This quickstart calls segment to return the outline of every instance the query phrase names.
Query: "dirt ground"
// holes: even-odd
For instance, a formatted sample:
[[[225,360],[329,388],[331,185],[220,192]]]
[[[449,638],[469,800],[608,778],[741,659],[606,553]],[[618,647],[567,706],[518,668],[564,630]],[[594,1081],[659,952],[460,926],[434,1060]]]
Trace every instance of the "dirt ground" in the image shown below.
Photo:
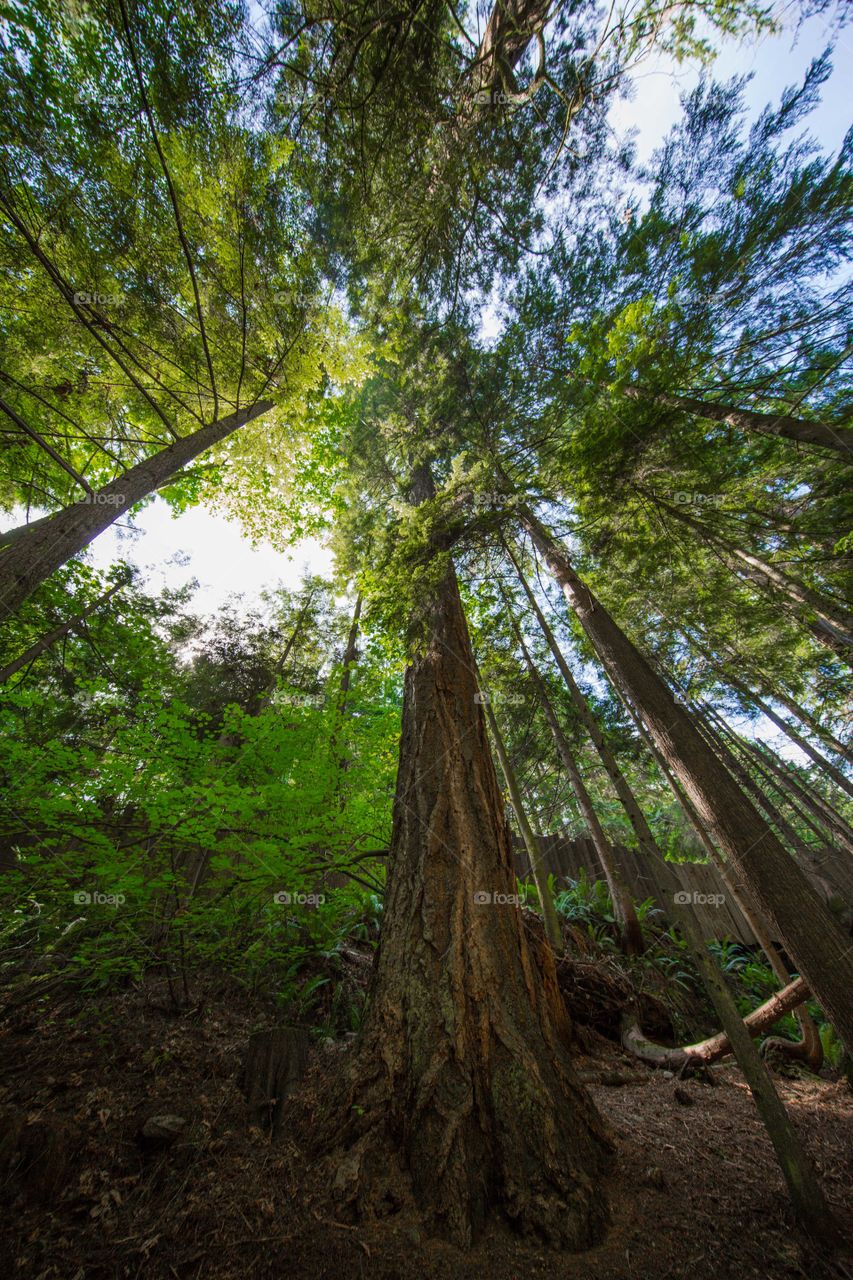
[[[7,1017],[0,1030],[0,1195],[3,1201],[0,1275],[45,1280],[103,1280],[129,1277],[156,1280],[375,1277],[388,1280],[548,1277],[552,1280],[782,1280],[787,1277],[853,1279],[853,1095],[843,1084],[822,1078],[775,1078],[812,1155],[847,1242],[830,1257],[794,1228],[783,1182],[745,1085],[734,1067],[715,1068],[715,1084],[675,1080],[627,1063],[616,1046],[590,1035],[582,1071],[640,1076],[627,1084],[592,1086],[595,1099],[610,1125],[617,1145],[616,1169],[606,1187],[612,1225],[600,1246],[579,1256],[545,1251],[495,1223],[469,1254],[429,1237],[411,1215],[355,1226],[337,1220],[325,1186],[303,1156],[299,1132],[287,1132],[278,1146],[249,1124],[238,1077],[248,1033],[271,1022],[269,1012],[226,983],[207,987],[197,1006],[176,1014],[163,989],[151,981],[141,989],[85,1001],[57,991]],[[322,1073],[334,1070],[338,1050],[324,1050],[305,1090],[322,1092]],[[164,1115],[179,1118],[166,1134],[145,1122]]]

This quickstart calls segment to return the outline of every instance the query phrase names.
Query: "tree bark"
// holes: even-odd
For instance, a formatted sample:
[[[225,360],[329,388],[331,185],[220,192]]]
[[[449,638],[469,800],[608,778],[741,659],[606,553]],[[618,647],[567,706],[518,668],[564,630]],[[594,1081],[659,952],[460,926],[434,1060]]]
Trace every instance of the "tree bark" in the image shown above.
[[[365,1020],[352,1056],[336,1077],[333,1097],[315,1134],[318,1154],[327,1153],[336,1191],[357,1215],[394,1212],[401,1204],[416,1204],[432,1230],[465,1247],[475,1239],[492,1213],[556,1246],[585,1249],[598,1239],[605,1217],[601,1180],[612,1152],[604,1127],[571,1064],[568,1018],[559,993],[551,950],[542,948],[537,965],[516,904],[511,845],[477,691],[474,661],[455,576],[450,567],[430,603],[425,630],[406,674],[401,745],[382,931]],[[431,486],[420,467],[412,498],[428,497]]]
[[[691,717],[573,569],[568,554],[529,511],[523,514],[524,523],[549,565],[615,687],[624,690],[640,712],[655,743],[705,823],[772,924],[849,1051],[853,1043],[853,947],[804,874],[699,733]]]
[[[68,560],[79,553],[121,515],[177,473],[189,462],[225,438],[242,425],[269,411],[273,402],[261,401],[247,409],[241,410],[201,428],[137,464],[94,494],[91,500],[75,503],[45,520],[36,522],[0,554],[0,612],[12,613],[54,572]]]
[[[681,409],[705,419],[724,423],[744,431],[791,439],[801,443],[831,449],[846,456],[849,462],[853,456],[853,430],[782,414],[772,414],[740,409],[723,404],[679,395],[656,394],[636,386],[625,386],[622,391],[631,398],[645,400],[671,408]]]

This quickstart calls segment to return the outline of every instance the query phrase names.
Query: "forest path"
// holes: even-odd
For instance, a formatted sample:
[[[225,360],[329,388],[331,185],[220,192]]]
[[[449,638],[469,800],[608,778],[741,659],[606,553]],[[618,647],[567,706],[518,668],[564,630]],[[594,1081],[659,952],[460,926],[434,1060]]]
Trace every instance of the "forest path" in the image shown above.
[[[593,1086],[595,1100],[614,1132],[618,1156],[608,1189],[613,1223],[600,1247],[580,1255],[558,1254],[519,1239],[502,1226],[492,1227],[468,1255],[428,1237],[406,1211],[381,1223],[355,1227],[335,1221],[327,1181],[304,1157],[302,1138],[313,1108],[322,1107],[325,1073],[336,1072],[340,1041],[321,1054],[280,1146],[249,1127],[238,1081],[241,1057],[251,1030],[270,1020],[268,1011],[227,980],[193,983],[195,1006],[180,1015],[170,1012],[164,983],[84,1001],[56,991],[0,1027],[0,1185],[7,1210],[0,1254],[3,1275],[44,1280],[167,1279],[376,1277],[392,1280],[547,1277],[558,1280],[784,1280],[788,1277],[847,1280],[853,1275],[853,1251],[827,1264],[792,1225],[789,1203],[778,1167],[740,1074],[732,1065],[714,1068],[715,1084],[670,1078],[627,1061],[616,1046],[589,1032],[582,1071],[626,1075],[633,1083]],[[853,1093],[831,1079],[774,1077],[817,1162],[826,1194],[853,1242]],[[180,1117],[175,1136],[140,1138],[140,1127],[153,1116]]]

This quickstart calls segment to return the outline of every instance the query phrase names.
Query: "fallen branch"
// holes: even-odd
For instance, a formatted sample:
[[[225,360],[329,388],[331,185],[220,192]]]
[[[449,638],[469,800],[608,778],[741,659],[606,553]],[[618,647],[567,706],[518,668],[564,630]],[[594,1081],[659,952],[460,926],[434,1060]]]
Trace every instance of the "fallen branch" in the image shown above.
[[[668,1048],[645,1038],[638,1025],[635,1013],[629,1012],[623,1017],[621,1040],[624,1048],[634,1056],[651,1066],[678,1070],[691,1063],[712,1063],[732,1052],[730,1040],[724,1031],[706,1040],[688,1046]],[[750,1014],[744,1021],[752,1036],[758,1036],[769,1030],[779,1019],[806,1001],[811,995],[804,979],[798,977]]]

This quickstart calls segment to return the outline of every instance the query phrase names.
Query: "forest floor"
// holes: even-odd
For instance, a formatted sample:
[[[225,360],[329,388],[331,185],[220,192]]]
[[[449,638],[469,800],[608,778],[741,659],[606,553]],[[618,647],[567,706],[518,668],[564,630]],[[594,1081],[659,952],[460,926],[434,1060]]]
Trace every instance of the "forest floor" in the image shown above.
[[[599,1247],[579,1255],[547,1251],[494,1224],[469,1254],[425,1236],[420,1223],[405,1215],[357,1227],[337,1220],[325,1185],[303,1155],[300,1132],[287,1132],[277,1146],[249,1123],[240,1085],[240,1065],[250,1031],[271,1023],[270,1012],[224,980],[195,980],[193,1007],[175,1012],[163,984],[150,979],[136,989],[87,999],[58,989],[7,1017],[0,1028],[0,1176],[3,1206],[0,1275],[41,1280],[256,1278],[378,1277],[387,1280],[549,1277],[558,1280],[781,1280],[788,1277],[853,1279],[853,1244],[829,1259],[794,1228],[780,1172],[741,1076],[732,1066],[714,1068],[713,1084],[672,1079],[627,1062],[616,1045],[589,1032],[582,1070],[640,1077],[620,1086],[594,1085],[593,1094],[615,1137],[618,1161],[606,1187],[612,1224]],[[849,1242],[853,1242],[853,1093],[830,1078],[776,1078],[777,1084],[818,1165],[823,1186]],[[139,1131],[152,1116],[177,1116],[186,1122],[172,1141],[144,1140]],[[324,1073],[335,1070],[337,1051],[323,1049],[302,1093],[322,1099]]]

